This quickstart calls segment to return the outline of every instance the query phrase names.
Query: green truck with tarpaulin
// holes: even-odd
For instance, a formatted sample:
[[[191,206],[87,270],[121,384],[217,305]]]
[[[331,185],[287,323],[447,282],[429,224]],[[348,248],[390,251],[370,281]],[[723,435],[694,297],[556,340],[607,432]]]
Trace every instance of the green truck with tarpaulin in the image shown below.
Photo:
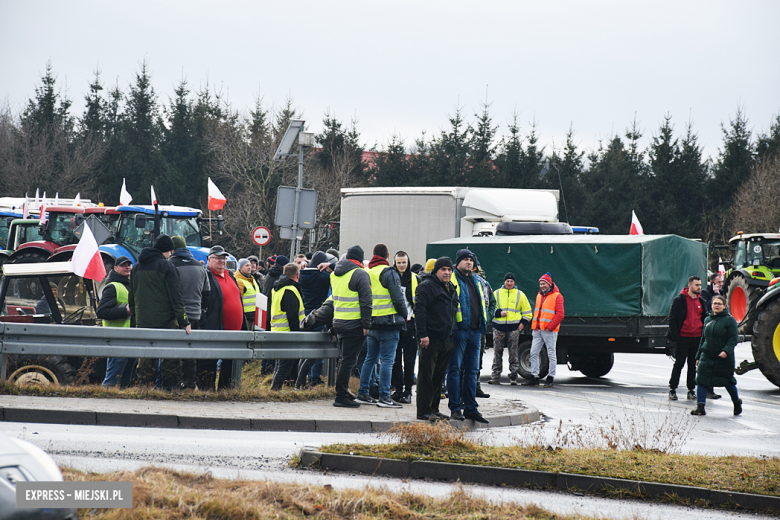
[[[614,353],[667,353],[666,338],[668,315],[672,300],[687,284],[688,276],[695,275],[706,281],[706,244],[674,235],[537,235],[533,236],[482,237],[456,238],[427,244],[427,258],[455,257],[457,250],[467,248],[475,254],[493,290],[501,288],[506,272],[514,273],[517,285],[527,296],[533,307],[540,276],[548,271],[564,297],[565,315],[557,340],[557,361],[590,377],[601,377],[610,371],[614,362]],[[520,337],[520,374],[530,379],[530,330],[524,330]],[[547,374],[546,351],[542,349],[540,378]]]

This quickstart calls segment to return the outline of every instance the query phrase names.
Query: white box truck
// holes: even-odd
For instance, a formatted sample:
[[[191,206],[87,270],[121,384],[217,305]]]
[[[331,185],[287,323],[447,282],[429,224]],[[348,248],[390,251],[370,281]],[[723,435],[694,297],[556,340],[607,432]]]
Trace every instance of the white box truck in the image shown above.
[[[346,188],[341,190],[340,249],[343,254],[352,245],[361,245],[369,260],[373,244],[386,243],[392,256],[399,249],[408,252],[411,262],[424,264],[426,260],[426,244],[441,240],[463,237],[495,235],[499,222],[558,222],[559,190],[502,189],[458,187],[396,187],[392,188]]]

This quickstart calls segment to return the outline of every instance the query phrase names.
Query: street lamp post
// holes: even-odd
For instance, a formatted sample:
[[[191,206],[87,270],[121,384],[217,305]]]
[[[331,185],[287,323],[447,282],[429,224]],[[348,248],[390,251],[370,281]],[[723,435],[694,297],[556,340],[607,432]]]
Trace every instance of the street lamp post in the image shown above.
[[[300,242],[298,239],[298,214],[300,206],[300,198],[302,186],[303,164],[303,147],[313,145],[313,135],[308,133],[303,132],[305,121],[301,120],[291,120],[277,151],[274,156],[274,161],[281,161],[288,157],[296,154],[291,153],[296,142],[298,143],[298,180],[295,192],[295,197],[292,228],[292,235],[290,259],[292,261],[300,247]]]

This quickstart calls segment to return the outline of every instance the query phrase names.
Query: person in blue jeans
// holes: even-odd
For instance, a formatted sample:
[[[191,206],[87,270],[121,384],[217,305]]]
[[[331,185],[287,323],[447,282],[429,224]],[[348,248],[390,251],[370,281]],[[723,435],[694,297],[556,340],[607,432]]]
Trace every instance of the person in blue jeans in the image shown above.
[[[389,266],[389,252],[386,245],[381,243],[374,246],[372,258],[369,263],[368,273],[371,281],[372,299],[372,320],[366,341],[366,355],[360,377],[360,386],[356,400],[361,404],[375,404],[380,407],[391,408],[399,408],[403,406],[391,398],[390,391],[393,366],[401,329],[405,327],[407,311],[400,279],[398,272]],[[379,378],[379,400],[372,398],[369,393],[369,387],[373,366],[380,361]]]
[[[456,318],[457,324],[454,336],[454,344],[448,368],[447,378],[449,405],[452,419],[459,420],[469,419],[484,424],[490,422],[479,412],[476,397],[476,386],[479,373],[479,364],[481,345],[481,335],[486,334],[487,314],[486,302],[481,284],[476,280],[472,270],[476,259],[474,254],[466,249],[457,250],[455,266],[455,275],[451,280],[456,287],[459,298],[459,309]],[[464,372],[462,388],[460,378],[461,368]],[[461,411],[461,400],[464,404]]]

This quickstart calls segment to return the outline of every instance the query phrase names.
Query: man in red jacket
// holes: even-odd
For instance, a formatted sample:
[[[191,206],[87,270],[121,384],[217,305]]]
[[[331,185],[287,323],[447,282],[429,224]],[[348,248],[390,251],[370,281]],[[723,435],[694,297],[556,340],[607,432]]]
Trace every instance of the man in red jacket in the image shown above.
[[[546,346],[549,362],[548,374],[543,387],[549,388],[553,387],[557,361],[556,350],[557,336],[560,329],[560,324],[564,317],[564,299],[548,272],[539,279],[540,290],[537,296],[531,325],[532,331],[531,363],[532,379],[521,383],[524,386],[539,386],[539,356],[542,346]]]
[[[669,384],[669,400],[678,400],[676,389],[679,383],[682,369],[686,362],[688,363],[687,376],[688,400],[695,400],[695,377],[696,373],[695,358],[701,339],[704,319],[707,315],[700,297],[702,283],[700,277],[694,275],[689,277],[687,286],[673,299],[668,320],[669,327],[667,338],[676,343],[675,360]]]

